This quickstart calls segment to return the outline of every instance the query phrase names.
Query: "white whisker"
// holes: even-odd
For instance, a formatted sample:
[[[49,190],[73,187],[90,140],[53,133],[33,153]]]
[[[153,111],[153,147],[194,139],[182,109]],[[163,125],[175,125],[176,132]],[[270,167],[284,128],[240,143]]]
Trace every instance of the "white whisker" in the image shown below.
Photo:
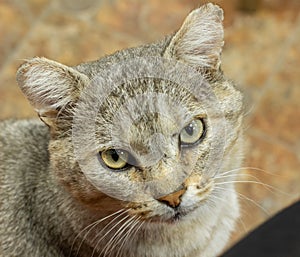
[[[95,246],[93,251],[91,257],[93,257],[98,246],[101,241],[115,228],[122,222],[130,216],[127,215],[119,221],[113,226],[98,240],[96,245]],[[116,218],[113,220],[98,233],[97,234],[95,238],[97,238],[105,228],[111,224]],[[120,215],[117,217],[118,218]]]
[[[104,252],[104,256],[109,253],[115,248],[118,243],[116,241],[121,237],[124,230],[134,222],[135,216],[133,216],[124,223],[122,225],[115,233],[111,238],[106,244],[103,248],[101,252],[100,251],[100,255]]]
[[[257,171],[262,172],[269,175],[273,176],[282,177],[281,175],[275,174],[273,173],[260,168],[254,167],[248,166],[250,167],[245,166],[247,167],[242,167],[238,168],[223,172],[224,173],[220,173],[217,175],[225,175],[231,173],[237,172],[242,170],[253,171]]]
[[[250,174],[232,174],[223,176],[221,173],[220,176],[216,176],[215,179],[229,178],[232,177],[250,177],[256,179],[257,181],[261,181],[255,176]]]
[[[120,210],[115,212],[105,217],[90,224],[80,231],[74,239],[70,250],[69,257],[70,257],[75,243],[77,239],[78,239],[80,235],[88,229],[89,229],[81,241],[77,250],[75,257],[79,255],[78,254],[83,242],[86,238],[87,236],[93,228],[94,228],[99,224],[107,219],[116,215],[119,213],[124,211],[124,209],[122,209]]]
[[[268,216],[272,215],[268,212],[268,210],[266,209],[258,203],[252,199],[248,197],[241,193],[237,192],[234,190],[229,189],[220,187],[215,187],[216,189],[227,190],[231,191],[236,193],[240,199],[242,199],[246,200],[250,202],[260,209],[261,210]]]
[[[244,183],[255,184],[260,185],[264,187],[269,191],[273,193],[280,193],[288,196],[292,196],[292,195],[277,188],[273,186],[267,184],[260,181],[256,181],[248,180],[250,181],[244,180],[234,180],[232,181],[218,182],[214,184],[217,185],[233,184]]]
[[[221,197],[217,197],[216,195],[212,194],[211,194],[209,198],[210,201],[212,201],[211,197],[217,199],[217,200],[222,202],[226,204],[226,199],[225,199]],[[248,231],[245,224],[240,216],[239,218],[238,216],[238,222],[242,224],[243,229],[245,233]],[[223,188],[219,187],[216,189],[222,189],[224,192],[224,190],[228,190],[226,189],[223,190]],[[216,202],[215,202],[216,205],[220,204]]]
[[[137,226],[137,229],[133,230],[135,231],[131,233],[133,233],[131,237],[131,240],[133,240],[138,232],[141,228],[145,222],[145,220],[144,220],[139,224],[141,225]]]
[[[119,248],[116,254],[116,257],[118,257],[121,252],[121,250],[127,241],[131,233],[133,233],[140,228],[138,227],[140,226],[136,226],[140,223],[140,221],[138,217],[136,221],[135,219],[135,223],[132,226],[126,233],[124,236],[123,241],[119,247]]]

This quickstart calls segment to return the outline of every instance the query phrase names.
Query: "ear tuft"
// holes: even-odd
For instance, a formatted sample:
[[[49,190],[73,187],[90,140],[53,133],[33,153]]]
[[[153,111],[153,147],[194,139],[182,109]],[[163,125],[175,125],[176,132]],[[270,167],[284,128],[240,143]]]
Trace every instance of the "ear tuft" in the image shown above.
[[[173,58],[187,63],[193,66],[213,69],[217,70],[221,64],[220,57],[224,43],[224,34],[222,22],[223,20],[223,11],[219,6],[209,3],[193,11],[188,15],[179,31],[175,34],[165,52],[163,57],[169,58]]]
[[[30,60],[28,60],[23,64],[21,66],[17,72],[17,81],[22,91],[27,98],[40,115],[49,112],[57,111],[76,99],[79,95],[81,90],[89,80],[86,75],[79,72],[74,69],[54,61],[37,57]]]

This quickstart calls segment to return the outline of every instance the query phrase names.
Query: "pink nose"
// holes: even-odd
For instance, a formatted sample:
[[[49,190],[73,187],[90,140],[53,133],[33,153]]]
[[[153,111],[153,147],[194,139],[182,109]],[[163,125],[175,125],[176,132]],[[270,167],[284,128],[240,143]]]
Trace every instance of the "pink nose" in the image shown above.
[[[162,197],[158,199],[157,200],[173,208],[175,208],[179,206],[181,202],[181,198],[184,193],[186,192],[186,188],[185,188],[178,191],[172,193],[168,195]]]

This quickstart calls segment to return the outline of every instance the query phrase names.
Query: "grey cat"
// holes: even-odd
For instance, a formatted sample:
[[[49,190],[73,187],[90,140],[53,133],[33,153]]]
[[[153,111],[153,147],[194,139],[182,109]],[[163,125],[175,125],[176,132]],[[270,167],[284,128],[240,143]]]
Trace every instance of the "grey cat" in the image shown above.
[[[199,257],[217,256],[226,245],[239,213],[237,198],[233,183],[235,172],[240,167],[243,154],[242,137],[242,95],[222,73],[220,57],[223,45],[223,12],[217,5],[207,4],[191,12],[177,32],[157,43],[121,51],[96,61],[69,67],[44,58],[34,58],[25,62],[17,72],[18,84],[43,121],[34,120],[4,121],[0,125],[0,256],[61,257],[123,256],[136,257]]]

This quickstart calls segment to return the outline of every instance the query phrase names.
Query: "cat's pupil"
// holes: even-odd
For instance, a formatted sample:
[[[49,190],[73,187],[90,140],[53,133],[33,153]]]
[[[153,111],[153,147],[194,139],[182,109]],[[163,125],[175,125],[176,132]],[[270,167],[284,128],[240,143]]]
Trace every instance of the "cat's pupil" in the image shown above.
[[[113,161],[117,162],[119,159],[119,155],[116,150],[111,150],[111,157]]]
[[[194,132],[194,128],[193,124],[189,124],[189,125],[185,127],[185,130],[188,135],[192,136]]]

